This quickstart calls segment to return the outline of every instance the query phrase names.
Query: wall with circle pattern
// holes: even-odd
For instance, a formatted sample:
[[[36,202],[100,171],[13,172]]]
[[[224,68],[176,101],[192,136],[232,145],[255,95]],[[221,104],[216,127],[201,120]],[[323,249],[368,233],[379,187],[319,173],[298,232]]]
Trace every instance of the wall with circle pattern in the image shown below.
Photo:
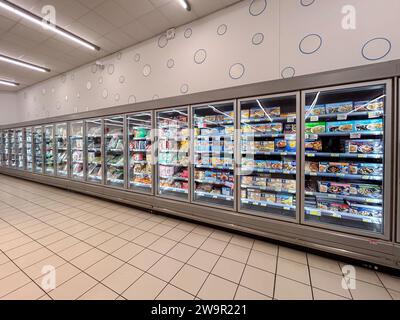
[[[164,34],[103,59],[104,69],[90,64],[18,92],[19,121],[31,120],[168,97],[282,78],[286,78],[324,71],[396,59],[400,59],[400,34],[397,27],[397,14],[400,10],[400,0],[244,0],[233,6],[177,29],[175,39],[169,41]],[[352,5],[356,8],[357,30],[343,30],[341,23],[343,18],[342,9],[346,5]]]

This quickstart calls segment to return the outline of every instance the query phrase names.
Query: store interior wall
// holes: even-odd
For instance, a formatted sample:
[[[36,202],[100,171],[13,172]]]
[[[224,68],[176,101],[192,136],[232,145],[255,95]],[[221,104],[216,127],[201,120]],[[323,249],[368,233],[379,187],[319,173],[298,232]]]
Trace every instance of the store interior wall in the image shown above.
[[[2,125],[12,123],[19,121],[19,119],[17,111],[17,95],[14,93],[0,92],[0,125]]]
[[[102,59],[104,70],[92,63],[22,90],[16,93],[18,115],[16,121],[26,121],[155,99],[302,75],[391,60],[400,59],[400,34],[398,30],[398,13],[400,9],[400,0],[244,0],[235,5],[176,29],[176,37],[169,41],[162,35]],[[6,121],[16,122],[12,117]]]

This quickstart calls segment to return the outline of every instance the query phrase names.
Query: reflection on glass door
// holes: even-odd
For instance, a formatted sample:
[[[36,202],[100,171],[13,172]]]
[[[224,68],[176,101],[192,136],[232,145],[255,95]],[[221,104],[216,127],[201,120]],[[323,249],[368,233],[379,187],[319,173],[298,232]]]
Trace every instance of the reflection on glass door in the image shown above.
[[[344,227],[384,234],[384,180],[386,152],[385,145],[385,139],[386,119],[390,120],[388,113],[390,109],[387,105],[387,90],[386,85],[371,85],[362,87],[347,87],[328,90],[308,92],[305,96],[304,118],[305,124],[305,200],[304,204],[305,216],[305,222],[316,222],[329,226]]]
[[[70,157],[69,155],[70,163],[70,170],[71,178],[77,180],[84,180],[83,159],[83,134],[84,128],[83,121],[77,121],[69,123],[69,147]]]
[[[86,150],[86,165],[87,181],[95,183],[102,183],[103,179],[102,156],[102,119],[92,119],[86,121],[86,142],[85,146]]]
[[[16,144],[16,168],[21,169],[23,169],[24,165],[23,156],[23,130],[21,129],[17,129],[15,134]]]
[[[55,174],[54,173],[55,159],[54,153],[55,155],[54,131],[54,126],[52,125],[48,125],[44,127],[45,151],[45,173],[51,175]]]
[[[42,127],[35,127],[34,130],[34,149],[35,151],[34,156],[35,160],[34,161],[35,165],[34,169],[36,173],[43,173],[43,132]]]
[[[25,147],[26,145],[25,150],[26,161],[25,159],[26,166],[26,170],[31,171],[32,171],[33,167],[33,154],[32,149],[33,151],[32,136],[32,129],[30,128],[26,128],[25,131],[25,138],[26,140]]]
[[[240,102],[240,109],[241,143],[240,147],[241,161],[240,182],[241,186],[240,193],[241,198],[240,205],[243,211],[259,215],[271,215],[277,217],[296,218],[296,185],[297,163],[297,129],[296,120],[297,98],[296,94],[251,99],[247,99]]]
[[[152,121],[151,112],[143,112],[129,115],[127,116],[128,130],[129,152],[128,158],[129,160],[129,170],[128,168],[129,176],[129,185],[130,189],[146,192],[152,192]]]
[[[106,184],[111,186],[120,187],[124,187],[124,165],[125,161],[124,144],[124,116],[116,116],[111,118],[106,118],[104,121],[105,147],[105,156]]]
[[[67,129],[67,125],[66,123],[62,123],[60,124],[56,124],[56,129],[55,138],[56,142],[57,168],[57,175],[62,177],[66,177],[68,174],[68,151],[67,147],[68,147]]]
[[[189,156],[190,134],[188,119],[188,108],[177,108],[166,111],[161,111],[157,113],[158,148],[158,180],[159,184],[158,189],[159,194],[163,195],[188,199],[189,183]]]
[[[209,204],[224,206],[234,208],[235,179],[234,174],[234,152],[235,148],[234,144],[235,126],[234,102],[199,106],[193,107],[194,126],[194,200],[203,202]]]

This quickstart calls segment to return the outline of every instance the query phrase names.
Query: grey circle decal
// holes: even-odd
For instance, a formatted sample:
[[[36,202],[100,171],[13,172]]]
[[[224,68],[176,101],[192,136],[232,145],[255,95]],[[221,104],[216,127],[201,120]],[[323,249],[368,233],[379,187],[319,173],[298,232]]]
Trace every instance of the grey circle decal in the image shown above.
[[[301,53],[306,54],[312,54],[316,52],[321,48],[323,41],[321,36],[317,34],[309,34],[302,39],[299,44],[299,49]]]
[[[300,3],[301,5],[306,7],[307,6],[313,5],[312,4],[316,1],[314,0],[300,0]]]
[[[374,61],[379,60],[385,57],[390,53],[392,46],[391,41],[386,38],[381,37],[379,38],[375,38],[368,41],[363,45],[362,50],[362,56],[366,59],[370,61]]]
[[[53,95],[55,92],[55,88],[52,88],[51,91]]]
[[[107,89],[104,89],[102,93],[102,97],[105,99],[108,97],[108,93]]]
[[[66,80],[66,76],[64,73],[61,77],[61,80],[64,84]]]
[[[136,98],[135,95],[130,95],[128,99],[128,103],[130,103],[131,104],[136,102]]]
[[[70,75],[70,79],[73,80],[75,79],[75,74],[73,73]]]
[[[78,100],[80,97],[80,92],[77,92],[76,97]]]
[[[68,96],[66,94],[65,99],[66,103],[68,100]]]
[[[25,91],[23,95],[24,99],[27,99],[27,93]]]
[[[61,104],[59,103],[56,104],[56,109],[59,110],[61,109]]]
[[[184,37],[188,39],[189,38],[191,37],[193,32],[191,28],[186,28],[188,29],[185,29],[184,33]]]
[[[245,68],[243,64],[239,63],[236,63],[230,67],[229,74],[230,77],[235,80],[239,79],[243,76],[245,72]]]
[[[122,56],[122,54],[123,53],[119,52],[117,54],[117,59],[120,60],[121,60]]]
[[[120,96],[117,92],[117,95],[116,93],[114,97],[115,101],[119,101],[120,100]]]
[[[189,85],[187,84],[183,84],[180,89],[180,91],[182,94],[186,94],[189,90]]]
[[[86,85],[87,90],[91,90],[92,86],[92,84],[89,80]]]
[[[147,77],[151,74],[151,66],[148,64],[146,64],[143,69],[143,74],[146,78]]]
[[[114,64],[110,64],[107,69],[108,72],[111,76],[113,74],[115,69]]]
[[[120,76],[119,79],[119,81],[122,85],[125,81],[125,77],[124,76]]]
[[[168,40],[165,34],[163,35],[161,35],[158,40],[158,46],[159,48],[163,48],[167,46],[168,42]]]
[[[250,15],[255,16],[257,16],[263,13],[265,10],[267,6],[267,0],[252,0],[252,1],[249,7],[249,11]]]
[[[194,60],[196,64],[200,64],[204,63],[207,57],[207,53],[205,49],[200,49],[196,51],[194,55]]]
[[[98,68],[96,64],[95,64],[91,66],[91,71],[93,74],[96,73]]]
[[[137,62],[139,62],[141,58],[140,54],[138,53],[136,53],[134,57],[134,61]]]
[[[103,83],[103,78],[101,75],[98,79],[98,83],[101,84]]]
[[[45,95],[46,93],[46,89],[44,89],[46,88],[42,89],[42,95]]]
[[[155,94],[152,99],[155,100],[159,99],[160,98],[159,95]]]
[[[289,67],[284,68],[281,72],[281,77],[285,79],[288,78],[290,78],[294,77],[296,72],[294,68],[289,66]]]
[[[253,35],[252,40],[253,45],[259,45],[263,43],[264,39],[264,34],[262,33],[257,33]]]
[[[227,32],[228,26],[225,24],[220,24],[222,25],[218,26],[217,30],[217,34],[221,36],[225,34]]]
[[[172,58],[168,60],[167,63],[167,67],[170,69],[174,67],[175,66],[175,62]]]

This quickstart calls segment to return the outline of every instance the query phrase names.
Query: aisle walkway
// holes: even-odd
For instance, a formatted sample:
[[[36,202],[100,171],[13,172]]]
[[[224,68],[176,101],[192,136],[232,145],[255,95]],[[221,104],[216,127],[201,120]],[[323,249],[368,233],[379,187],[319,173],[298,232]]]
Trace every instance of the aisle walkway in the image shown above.
[[[356,290],[342,289],[342,263],[291,249],[168,217],[156,215],[94,198],[0,175],[0,299],[262,299],[400,299],[400,279],[384,274],[356,267],[357,275]],[[56,286],[51,285],[55,273]]]

